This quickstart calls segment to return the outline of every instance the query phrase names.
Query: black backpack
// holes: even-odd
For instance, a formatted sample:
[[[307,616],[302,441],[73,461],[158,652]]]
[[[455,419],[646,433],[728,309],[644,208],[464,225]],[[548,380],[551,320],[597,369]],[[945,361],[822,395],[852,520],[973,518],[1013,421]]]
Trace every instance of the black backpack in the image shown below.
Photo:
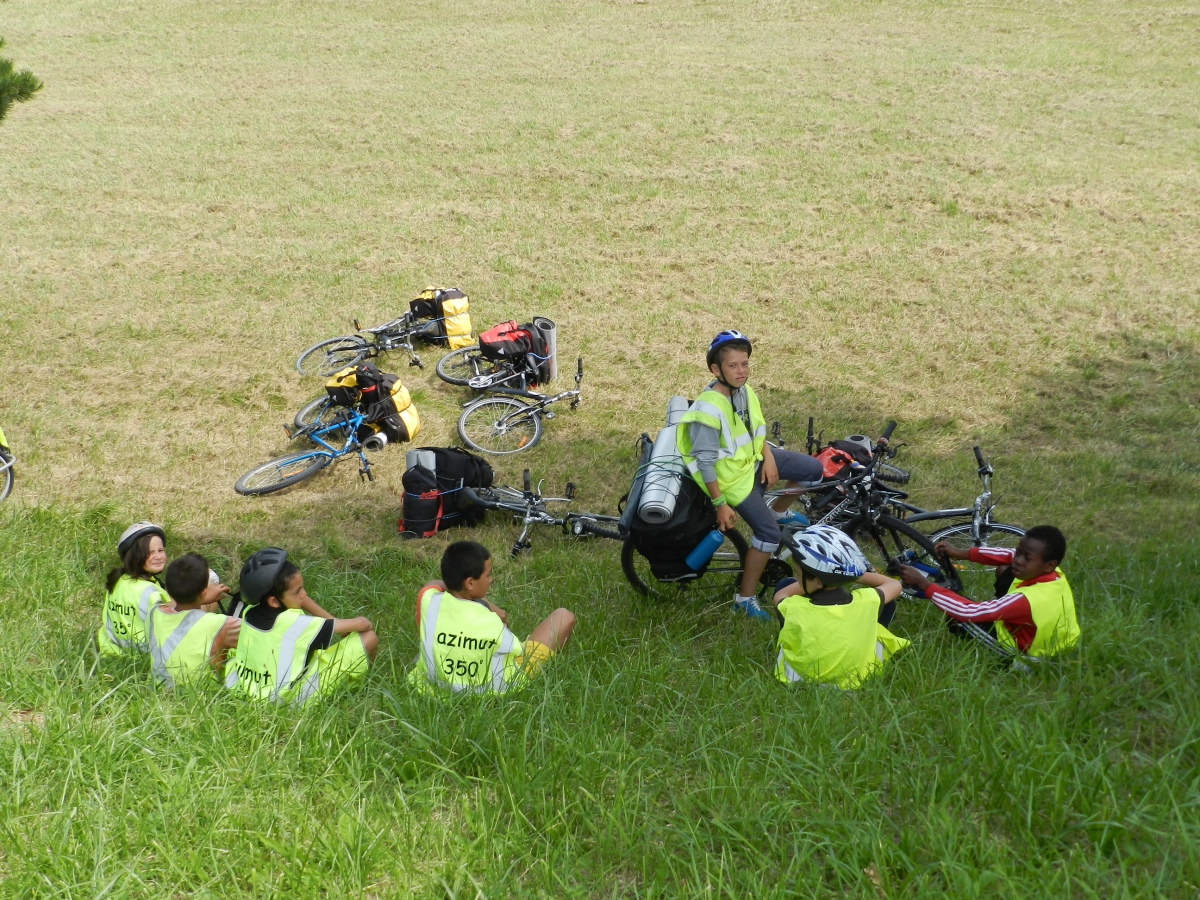
[[[419,537],[427,537],[447,528],[464,525],[477,525],[482,519],[487,510],[462,502],[461,487],[484,488],[492,486],[494,475],[492,467],[486,460],[460,448],[423,447],[418,449],[435,455],[435,467],[432,471],[421,464],[409,468],[402,477],[404,493],[402,518],[398,524],[400,532]]]
[[[654,576],[663,581],[686,581],[701,576],[708,566],[695,571],[686,566],[685,559],[716,526],[716,514],[710,498],[685,471],[673,514],[668,522],[655,525],[645,522],[637,513],[643,483],[650,461],[652,442],[648,435],[643,434],[640,440],[639,467],[629,493],[623,499],[624,504],[619,529],[630,536],[635,550],[647,560]]]

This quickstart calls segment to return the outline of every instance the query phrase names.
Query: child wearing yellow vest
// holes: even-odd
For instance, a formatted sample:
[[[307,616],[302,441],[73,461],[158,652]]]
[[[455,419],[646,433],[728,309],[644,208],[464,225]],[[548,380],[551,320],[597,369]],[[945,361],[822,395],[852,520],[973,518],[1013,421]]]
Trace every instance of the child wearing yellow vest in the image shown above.
[[[901,573],[904,583],[919,590],[955,623],[983,624],[983,631],[1006,651],[1039,658],[1052,656],[1075,647],[1080,637],[1072,590],[1060,566],[1066,551],[1066,539],[1055,526],[1043,525],[1029,529],[1015,549],[972,548],[962,549],[940,542],[934,550],[955,559],[995,566],[999,569],[996,600],[978,602],[931,583],[917,568],[901,566]]]
[[[484,546],[472,541],[459,541],[446,548],[441,561],[442,580],[428,583],[417,592],[416,621],[421,648],[415,665],[407,678],[421,692],[436,687],[455,693],[502,692],[523,686],[547,660],[566,647],[577,620],[566,608],[556,609],[534,629],[527,641],[518,641],[507,627],[507,612],[485,599],[492,582],[490,555]]]
[[[161,526],[148,522],[137,522],[120,536],[117,549],[121,564],[108,573],[101,626],[96,637],[98,650],[102,656],[137,655],[148,651],[146,624],[149,613],[153,607],[170,601],[159,580],[167,560],[164,542],[165,534]]]
[[[213,681],[225,665],[227,653],[236,647],[242,622],[237,618],[207,611],[202,607],[213,605],[228,589],[221,583],[211,584],[209,564],[202,556],[190,553],[173,561],[166,569],[165,584],[173,603],[153,607],[148,618],[148,641],[153,673],[157,681],[166,686]]]
[[[299,568],[287,558],[286,552],[278,548],[267,548],[252,555],[244,565],[239,578],[240,597],[247,604],[234,656],[226,666],[225,686],[250,699],[301,704],[318,694],[326,695],[343,685],[362,681],[377,651],[378,639],[368,618],[335,619],[307,595]],[[344,639],[334,644],[334,637],[344,635]]]
[[[806,682],[835,685],[844,689],[855,688],[880,669],[886,660],[910,644],[887,629],[895,610],[895,600],[903,589],[898,581],[870,571],[866,559],[848,535],[830,526],[816,525],[786,537],[797,577],[781,583],[773,599],[783,622],[779,636],[775,675],[783,683]]]

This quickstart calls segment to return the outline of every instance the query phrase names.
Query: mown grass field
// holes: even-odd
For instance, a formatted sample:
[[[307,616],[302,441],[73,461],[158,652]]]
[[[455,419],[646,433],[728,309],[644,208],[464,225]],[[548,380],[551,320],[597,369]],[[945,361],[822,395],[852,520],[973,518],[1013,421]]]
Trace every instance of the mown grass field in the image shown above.
[[[690,2],[155,3],[0,4],[5,50],[47,83],[0,126],[0,317],[5,355],[0,420],[20,460],[16,492],[0,511],[0,895],[18,897],[1194,897],[1200,885],[1198,490],[1200,483],[1199,11],[1186,4],[1131,2],[1033,4]],[[576,641],[550,675],[518,698],[436,704],[411,694],[402,677],[416,650],[411,595],[433,572],[445,541],[399,542],[400,450],[376,457],[376,483],[361,485],[348,463],[286,494],[255,501],[233,495],[237,475],[287,446],[279,424],[319,389],[289,369],[299,349],[362,321],[384,321],[428,283],[462,286],[481,325],[544,313],[559,322],[564,357],[585,357],[585,405],[550,422],[542,446],[497,473],[580,483],[578,506],[611,511],[633,473],[632,438],[659,425],[667,396],[697,390],[702,346],[717,328],[736,326],[756,338],[754,379],[794,443],[811,414],[834,436],[896,420],[921,504],[967,503],[977,490],[968,448],[980,441],[996,459],[1004,520],[1062,525],[1085,638],[1079,654],[1029,678],[1010,674],[949,639],[927,607],[907,604],[896,621],[915,648],[861,691],[785,690],[770,679],[772,631],[715,610],[643,605],[622,582],[614,545],[578,545],[542,532],[528,558],[507,560],[511,533],[499,520],[478,532],[497,558],[496,597],[523,634],[556,604],[580,615]],[[365,691],[304,711],[252,708],[220,696],[160,694],[141,665],[98,665],[88,650],[117,534],[140,517],[165,521],[171,555],[197,548],[230,578],[250,551],[271,542],[291,548],[325,608],[373,618],[384,646]],[[422,443],[449,442],[461,394],[393,357],[422,411]]]

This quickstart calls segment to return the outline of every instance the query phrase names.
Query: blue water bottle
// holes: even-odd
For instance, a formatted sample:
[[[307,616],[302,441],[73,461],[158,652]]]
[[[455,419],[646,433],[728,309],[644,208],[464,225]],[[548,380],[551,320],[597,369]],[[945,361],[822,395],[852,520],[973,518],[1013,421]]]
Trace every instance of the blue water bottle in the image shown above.
[[[700,543],[689,553],[685,560],[685,564],[693,571],[698,571],[707,564],[724,541],[724,535],[721,531],[714,529],[702,539]]]
[[[937,568],[921,562],[917,560],[915,552],[911,549],[907,549],[900,557],[902,562],[915,568],[929,578],[936,580],[941,578],[941,573]]]

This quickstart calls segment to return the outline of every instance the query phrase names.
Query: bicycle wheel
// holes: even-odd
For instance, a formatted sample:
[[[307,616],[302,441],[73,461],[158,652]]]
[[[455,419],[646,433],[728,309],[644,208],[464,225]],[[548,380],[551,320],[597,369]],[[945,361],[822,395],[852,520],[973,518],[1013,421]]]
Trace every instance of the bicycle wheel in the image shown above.
[[[955,567],[938,559],[933,551],[933,541],[902,520],[886,515],[881,515],[873,522],[857,519],[842,528],[853,538],[875,570],[893,576],[898,575],[897,563],[915,566],[927,571],[931,580],[957,592],[963,588]]]
[[[351,335],[328,339],[310,347],[297,358],[295,368],[302,375],[329,376],[346,367],[356,365],[367,357],[369,343],[361,336]]]
[[[235,484],[234,488],[237,493],[244,495],[261,495],[277,491],[295,484],[310,477],[330,464],[332,458],[327,451],[304,451],[275,458],[259,465],[242,476]]]
[[[972,540],[972,522],[966,522],[941,529],[930,536],[930,541],[935,544],[941,540],[963,550],[978,546],[995,549],[1014,549],[1025,533],[1023,529],[1011,525],[996,523],[981,525],[981,543],[977,546]],[[996,568],[992,566],[987,566],[962,560],[954,560],[953,564],[962,584],[962,592],[973,599],[987,599],[994,596]]]
[[[749,545],[737,530],[731,529],[725,533],[725,539],[700,577],[686,581],[664,582],[655,577],[647,560],[635,549],[633,539],[628,537],[623,543],[621,555],[622,571],[632,587],[641,595],[657,601],[679,601],[693,603],[715,603],[729,601],[740,583]]]
[[[452,385],[467,386],[470,379],[480,375],[494,374],[499,368],[496,363],[483,357],[477,345],[472,345],[451,352],[440,358],[435,367],[436,374],[444,381]]]
[[[332,404],[331,400],[326,394],[317,397],[303,405],[294,417],[294,425],[298,430],[322,422],[325,414]]]
[[[468,448],[484,453],[499,455],[512,454],[531,448],[538,443],[542,432],[540,417],[531,405],[506,397],[485,397],[467,406],[459,418],[457,426],[458,435]]]
[[[0,474],[0,503],[10,495],[15,480],[14,467],[9,464]],[[0,451],[0,465],[8,462],[12,458]]]

